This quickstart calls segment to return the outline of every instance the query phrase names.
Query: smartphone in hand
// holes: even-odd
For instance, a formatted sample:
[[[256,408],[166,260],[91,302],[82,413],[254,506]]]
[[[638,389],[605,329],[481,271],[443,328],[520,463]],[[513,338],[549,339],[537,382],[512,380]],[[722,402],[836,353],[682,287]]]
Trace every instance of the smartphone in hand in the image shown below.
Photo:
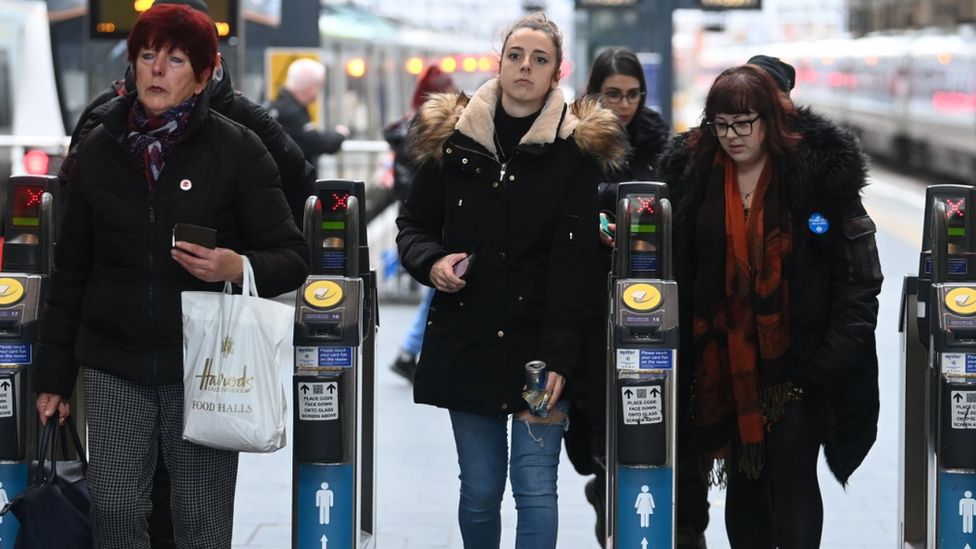
[[[615,236],[614,232],[610,230],[609,226],[610,222],[608,215],[604,212],[600,212],[599,217],[600,225],[600,229],[605,235],[611,239],[613,239]]]
[[[474,254],[470,254],[452,265],[453,272],[458,278],[465,279],[472,267],[474,259]]]
[[[183,241],[195,244],[211,249],[216,248],[216,242],[217,230],[213,228],[186,223],[178,223],[174,225],[172,235],[172,245],[175,246],[175,241]]]

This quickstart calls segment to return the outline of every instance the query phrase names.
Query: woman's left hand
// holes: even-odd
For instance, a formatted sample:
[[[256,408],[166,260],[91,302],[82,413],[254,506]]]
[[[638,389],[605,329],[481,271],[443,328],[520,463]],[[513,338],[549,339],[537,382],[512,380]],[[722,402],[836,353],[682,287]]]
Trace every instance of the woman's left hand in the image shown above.
[[[194,277],[207,282],[219,282],[228,281],[240,285],[243,281],[243,260],[241,255],[229,249],[223,248],[210,249],[199,245],[183,241],[177,241],[170,253],[175,261]]]
[[[546,392],[550,393],[550,396],[547,408],[551,412],[560,399],[565,383],[565,379],[562,375],[550,370],[547,375]]]

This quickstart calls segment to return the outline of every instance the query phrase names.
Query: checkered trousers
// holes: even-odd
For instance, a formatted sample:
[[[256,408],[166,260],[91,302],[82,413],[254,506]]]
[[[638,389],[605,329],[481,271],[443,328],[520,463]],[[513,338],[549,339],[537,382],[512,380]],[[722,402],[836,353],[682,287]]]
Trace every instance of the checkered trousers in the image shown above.
[[[88,429],[89,465],[87,479],[92,496],[93,535],[96,549],[150,549],[147,518],[151,510],[150,493],[160,447],[171,479],[171,504],[176,543],[180,549],[227,549],[231,548],[234,502],[238,462],[238,453],[202,447],[182,439],[183,409],[183,388],[182,383],[158,386],[140,385],[95,369],[85,368],[83,372]]]

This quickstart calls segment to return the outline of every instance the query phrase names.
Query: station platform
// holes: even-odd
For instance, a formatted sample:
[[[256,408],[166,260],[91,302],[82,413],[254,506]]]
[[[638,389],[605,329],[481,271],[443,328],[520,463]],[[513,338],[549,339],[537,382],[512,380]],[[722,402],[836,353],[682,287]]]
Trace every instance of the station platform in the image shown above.
[[[885,549],[896,546],[897,526],[898,417],[900,340],[896,329],[902,274],[916,271],[924,188],[916,181],[876,168],[872,170],[872,185],[865,190],[865,205],[879,227],[878,244],[886,279],[880,299],[881,306],[877,333],[880,368],[881,409],[878,440],[865,461],[844,489],[833,479],[821,458],[820,478],[825,510],[822,546],[826,549]],[[412,304],[381,298],[376,354],[378,547],[384,549],[463,549],[456,519],[458,491],[458,468],[447,411],[413,403],[411,386],[389,369],[416,307]],[[236,505],[233,548],[286,549],[290,547],[291,501],[291,445],[272,455],[241,454]],[[586,479],[576,474],[563,453],[559,474],[559,549],[598,549],[593,530],[595,515],[582,493]],[[724,528],[725,493],[715,488],[711,492],[711,524],[706,534],[709,549],[729,548]],[[502,549],[514,548],[515,509],[509,493],[503,504]],[[393,244],[389,229],[379,232],[370,227],[370,243],[377,253]],[[281,379],[289,388],[293,359],[290,345],[282,360]],[[282,296],[282,302],[294,304],[293,296]],[[392,223],[393,214],[380,218]]]

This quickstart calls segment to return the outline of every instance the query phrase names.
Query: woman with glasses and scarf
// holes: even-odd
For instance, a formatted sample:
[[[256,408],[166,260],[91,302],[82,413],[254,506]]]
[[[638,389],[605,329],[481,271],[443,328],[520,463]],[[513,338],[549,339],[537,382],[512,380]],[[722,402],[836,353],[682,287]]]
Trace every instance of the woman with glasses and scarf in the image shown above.
[[[866,183],[867,165],[856,138],[810,110],[796,107],[788,96],[795,77],[792,66],[767,57],[722,72],[710,88],[701,125],[675,138],[662,158],[659,173],[669,185],[674,206],[675,273],[680,287],[681,341],[678,372],[684,395],[681,402],[694,435],[686,438],[701,461],[701,473],[717,483],[727,483],[726,527],[732,548],[815,548],[820,546],[823,510],[816,465],[822,445],[830,471],[844,485],[871,448],[876,436],[879,405],[875,332],[882,279],[873,226],[859,195]]]
[[[596,475],[585,485],[585,495],[597,512],[596,535],[602,547],[606,539],[604,522],[606,431],[606,327],[607,301],[606,276],[610,269],[610,255],[614,240],[600,230],[596,219],[593,225],[602,240],[600,260],[592,265],[600,282],[587,290],[590,299],[588,324],[578,375],[582,382],[576,385],[571,411],[573,418],[565,438],[567,453],[577,472],[583,475]],[[654,167],[670,136],[670,127],[659,114],[645,105],[647,86],[642,66],[635,53],[628,49],[612,47],[601,51],[592,64],[585,95],[597,99],[615,114],[626,129],[630,148],[626,161],[621,167],[604,172],[598,188],[601,216],[607,216],[611,231],[615,229],[616,196],[618,182],[655,179]]]
[[[136,91],[108,102],[98,124],[70,154],[60,175],[68,183],[53,273],[43,311],[32,381],[37,394],[36,409],[43,424],[58,412],[62,421],[70,412],[68,401],[80,369],[88,424],[88,484],[92,498],[93,542],[99,549],[150,549],[147,519],[151,510],[150,496],[157,459],[164,459],[170,476],[173,527],[178,548],[230,549],[238,454],[197,445],[182,439],[184,399],[181,291],[221,291],[225,282],[242,283],[244,257],[250,261],[261,295],[273,296],[298,288],[308,274],[308,246],[292,219],[273,159],[257,137],[247,129],[211,111],[204,90],[218,61],[216,31],[207,15],[183,5],[158,4],[141,14],[127,40],[128,56],[135,73]],[[175,223],[203,225],[217,229],[217,246],[212,249],[187,242],[171,242]]]

